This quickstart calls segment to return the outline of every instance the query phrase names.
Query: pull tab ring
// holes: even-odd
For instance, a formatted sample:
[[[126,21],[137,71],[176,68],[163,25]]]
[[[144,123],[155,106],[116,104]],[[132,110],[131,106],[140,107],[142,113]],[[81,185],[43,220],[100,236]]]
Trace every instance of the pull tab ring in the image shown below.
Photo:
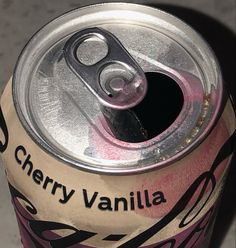
[[[66,43],[64,47],[64,55],[67,65],[97,98],[102,105],[116,109],[128,109],[133,107],[142,101],[147,91],[147,84],[145,75],[142,69],[114,35],[103,29],[94,27],[82,30],[73,35]],[[77,50],[80,45],[87,40],[94,37],[95,37],[106,43],[108,47],[108,52],[104,58],[92,65],[84,65],[79,59],[77,55]]]

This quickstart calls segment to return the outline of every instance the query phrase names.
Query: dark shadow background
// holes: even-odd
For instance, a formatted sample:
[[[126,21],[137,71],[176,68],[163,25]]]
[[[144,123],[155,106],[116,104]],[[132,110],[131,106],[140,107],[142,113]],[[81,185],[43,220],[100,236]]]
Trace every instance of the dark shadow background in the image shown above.
[[[236,35],[232,31],[222,24],[214,19],[206,15],[191,9],[189,9],[172,5],[157,4],[149,6],[158,8],[168,12],[180,18],[191,26],[202,35],[202,36],[208,43],[216,54],[221,67],[226,86],[232,94],[235,103],[236,95]],[[214,229],[210,248],[220,248],[223,240],[236,215],[236,156],[235,154],[236,150],[234,146],[234,154],[222,198],[220,207]]]

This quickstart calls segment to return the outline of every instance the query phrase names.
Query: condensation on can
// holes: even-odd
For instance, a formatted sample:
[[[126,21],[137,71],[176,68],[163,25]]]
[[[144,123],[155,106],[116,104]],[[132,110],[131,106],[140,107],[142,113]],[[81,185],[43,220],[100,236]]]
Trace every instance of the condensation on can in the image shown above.
[[[29,42],[19,58],[13,77],[9,82],[2,96],[0,118],[1,130],[0,149],[4,163],[24,247],[120,247],[124,248],[147,247],[207,247],[210,237],[213,224],[232,153],[232,145],[235,134],[235,116],[230,101],[224,93],[220,69],[212,51],[201,37],[182,21],[164,12],[144,6],[131,4],[109,3],[75,10],[56,19],[39,31]],[[107,122],[105,114],[111,114],[108,110],[104,111],[102,106],[81,81],[68,67],[64,57],[64,44],[74,33],[92,27],[97,27],[109,31],[119,40],[147,75],[163,75],[172,79],[182,92],[183,104],[177,118],[162,132],[145,141],[131,142],[118,139],[113,134]],[[78,49],[81,61],[88,65],[106,57],[109,52],[109,45],[100,40],[91,39]],[[145,111],[152,111],[151,122],[158,118],[155,107],[164,108],[166,106],[150,106]],[[172,105],[176,104],[172,99],[168,99]],[[162,92],[170,97],[170,92]],[[158,88],[161,82],[156,82]]]

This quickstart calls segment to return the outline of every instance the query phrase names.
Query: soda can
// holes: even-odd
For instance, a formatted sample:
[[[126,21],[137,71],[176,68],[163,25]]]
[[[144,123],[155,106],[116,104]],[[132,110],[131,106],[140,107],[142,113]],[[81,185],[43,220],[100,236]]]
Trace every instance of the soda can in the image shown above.
[[[7,85],[1,99],[0,125],[1,129],[0,150],[4,164],[24,248],[99,247],[142,248],[179,247],[208,247],[216,213],[232,154],[232,148],[235,137],[235,116],[229,95],[225,91],[220,69],[214,54],[204,40],[190,27],[172,15],[156,9],[139,5],[123,3],[108,3],[78,9],[65,14],[49,23],[33,36],[20,55],[12,78]]]

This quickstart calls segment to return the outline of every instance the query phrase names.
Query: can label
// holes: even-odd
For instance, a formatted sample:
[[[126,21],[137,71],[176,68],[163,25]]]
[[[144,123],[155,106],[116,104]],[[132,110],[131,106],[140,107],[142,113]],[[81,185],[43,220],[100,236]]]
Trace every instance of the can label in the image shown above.
[[[23,243],[25,247],[48,247],[46,248],[55,247],[92,247],[80,244],[80,245],[77,244],[87,240],[98,234],[96,233],[77,229],[73,226],[57,222],[43,221],[33,219],[32,216],[37,215],[37,210],[31,202],[23,195],[11,185],[9,184],[10,191],[13,198],[14,205],[19,225]],[[146,248],[159,247],[165,247],[169,245],[168,247],[195,247],[194,245],[204,244],[203,243],[211,230],[216,209],[213,205],[203,217],[184,231],[175,236],[163,241],[147,246],[141,246]],[[126,234],[112,234],[112,233],[103,239],[107,244],[109,246],[120,240],[126,236]],[[70,230],[73,234],[63,237],[62,237],[53,232],[52,230],[62,230],[60,229]],[[129,241],[118,247],[137,247],[135,242]],[[147,229],[143,234],[139,236],[139,239],[146,239],[146,235],[150,235],[152,229]],[[19,200],[26,202],[28,205],[27,210],[23,208],[19,202]]]
[[[217,205],[223,186],[231,156],[232,150],[233,133],[235,126],[232,109],[228,103],[219,121],[208,137],[196,149],[179,161],[163,168],[141,174],[122,176],[96,174],[79,170],[56,159],[38,146],[27,133],[19,121],[14,107],[10,82],[6,88],[1,101],[0,122],[0,149],[5,167],[20,229],[24,247],[120,247],[124,248],[137,247],[172,247],[198,247],[204,244],[212,225]]]

